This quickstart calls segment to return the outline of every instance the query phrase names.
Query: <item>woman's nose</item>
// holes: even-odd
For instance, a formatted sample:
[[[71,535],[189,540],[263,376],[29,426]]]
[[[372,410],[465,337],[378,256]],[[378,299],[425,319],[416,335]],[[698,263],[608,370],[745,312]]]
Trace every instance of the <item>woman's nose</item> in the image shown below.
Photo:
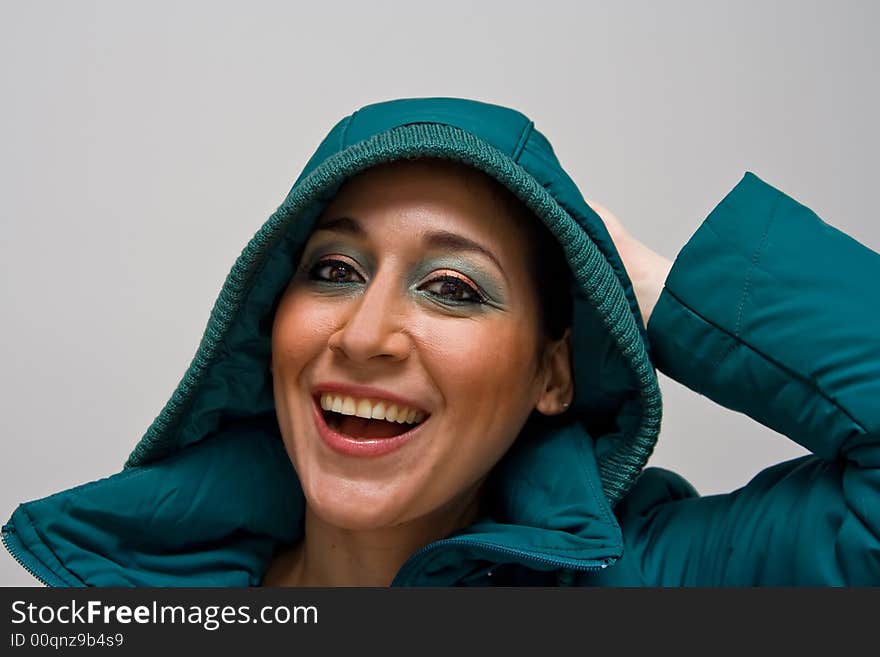
[[[350,360],[358,362],[366,362],[375,357],[384,357],[399,361],[407,357],[411,347],[410,337],[404,329],[405,305],[406,299],[390,277],[381,277],[377,275],[370,283],[362,295],[347,305],[341,325],[329,338],[328,345],[331,351],[343,354]]]

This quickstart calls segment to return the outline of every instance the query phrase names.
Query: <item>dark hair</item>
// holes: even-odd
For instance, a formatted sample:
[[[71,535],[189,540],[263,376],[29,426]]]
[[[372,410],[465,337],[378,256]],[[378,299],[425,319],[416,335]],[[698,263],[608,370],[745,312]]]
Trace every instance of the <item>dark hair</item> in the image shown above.
[[[572,292],[572,275],[562,246],[538,217],[529,211],[531,218],[529,229],[530,268],[535,283],[541,310],[542,325],[544,337],[553,340],[560,339],[572,322],[573,305]]]
[[[571,324],[573,311],[572,284],[573,279],[563,247],[538,216],[507,188],[497,181],[492,179],[496,197],[511,216],[519,228],[524,231],[528,248],[528,267],[534,283],[541,316],[542,337],[546,339],[559,340]]]

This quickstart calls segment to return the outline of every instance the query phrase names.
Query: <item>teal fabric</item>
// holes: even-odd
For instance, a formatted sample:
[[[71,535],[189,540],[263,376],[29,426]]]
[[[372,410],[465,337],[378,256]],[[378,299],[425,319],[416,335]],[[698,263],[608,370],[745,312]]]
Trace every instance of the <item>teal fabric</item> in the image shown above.
[[[629,281],[607,233],[530,119],[515,110],[462,99],[398,99],[365,107],[338,122],[325,137],[284,200],[237,259],[214,307],[203,339],[182,381],[118,474],[18,506],[3,530],[4,543],[21,564],[46,584],[68,586],[248,586],[258,585],[275,549],[301,538],[304,499],[275,422],[268,365],[271,316],[314,220],[345,179],[380,162],[419,156],[446,157],[477,167],[501,181],[531,207],[563,245],[573,274],[575,403],[559,422],[533,417],[490,478],[485,518],[413,555],[396,575],[394,585],[644,585],[859,584],[880,582],[878,437],[880,386],[880,297],[864,282],[880,280],[880,257],[821,221],[813,213],[750,173],[719,205],[679,255],[646,331]],[[656,468],[644,468],[659,432],[660,400],[654,366],[721,404],[745,413],[798,441],[816,454],[769,468],[740,491],[702,498],[681,476]]]
[[[585,585],[880,585],[880,285],[880,256],[822,221],[812,211],[749,173],[711,214],[679,254],[650,321],[649,334],[657,367],[673,378],[722,405],[745,414],[798,442],[813,453],[762,470],[745,486],[728,494],[699,497],[684,479],[664,469],[648,468],[616,511],[624,533],[624,557],[612,570],[580,580]]]

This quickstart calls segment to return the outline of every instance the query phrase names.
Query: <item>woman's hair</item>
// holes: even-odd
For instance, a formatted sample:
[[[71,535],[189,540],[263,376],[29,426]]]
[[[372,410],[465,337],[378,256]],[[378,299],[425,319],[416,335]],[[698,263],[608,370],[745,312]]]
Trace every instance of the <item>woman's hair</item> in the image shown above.
[[[529,240],[530,258],[529,266],[536,285],[540,307],[544,337],[553,340],[560,339],[572,322],[573,303],[572,294],[572,277],[563,248],[542,221],[524,206],[524,210],[528,212],[531,217],[528,230],[532,233]]]
[[[572,322],[573,305],[572,292],[572,277],[562,245],[553,235],[540,218],[506,187],[494,179],[490,178],[497,199],[519,228],[524,231],[528,248],[528,265],[538,298],[543,339],[559,340]]]

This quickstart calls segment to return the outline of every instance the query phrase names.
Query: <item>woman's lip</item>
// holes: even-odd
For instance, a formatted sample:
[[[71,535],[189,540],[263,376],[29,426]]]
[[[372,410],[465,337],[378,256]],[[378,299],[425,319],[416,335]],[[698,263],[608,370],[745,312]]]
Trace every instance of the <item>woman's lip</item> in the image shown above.
[[[386,438],[371,438],[357,439],[338,433],[327,425],[318,401],[312,396],[314,419],[319,435],[323,441],[331,450],[344,455],[362,457],[377,457],[385,455],[397,450],[414,438],[418,436],[427,419],[406,432],[399,435]]]

